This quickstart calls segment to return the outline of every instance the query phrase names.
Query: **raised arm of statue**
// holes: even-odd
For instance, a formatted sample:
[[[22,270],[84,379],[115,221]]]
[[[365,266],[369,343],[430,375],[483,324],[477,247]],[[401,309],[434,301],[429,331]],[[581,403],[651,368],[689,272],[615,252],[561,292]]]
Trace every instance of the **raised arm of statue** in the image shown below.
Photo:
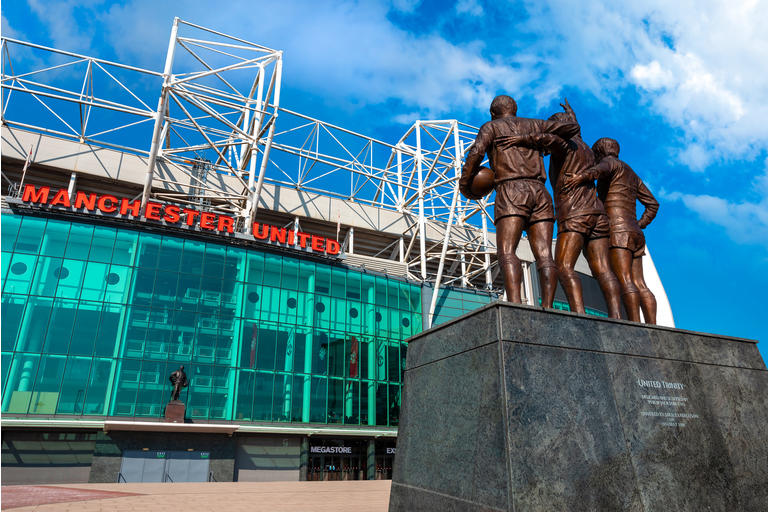
[[[643,182],[641,180],[638,190],[638,200],[645,208],[645,210],[638,222],[639,226],[643,229],[655,218],[659,208],[659,204],[653,195]]]

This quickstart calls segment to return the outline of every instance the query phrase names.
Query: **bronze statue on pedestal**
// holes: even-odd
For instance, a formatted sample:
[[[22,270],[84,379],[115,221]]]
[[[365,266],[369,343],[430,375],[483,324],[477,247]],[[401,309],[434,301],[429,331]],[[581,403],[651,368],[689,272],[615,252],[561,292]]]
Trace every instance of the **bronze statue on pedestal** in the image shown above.
[[[179,369],[175,371],[169,376],[169,380],[173,387],[171,401],[178,401],[181,390],[186,387],[190,384],[184,371],[184,366],[182,365]]]
[[[567,178],[594,165],[595,159],[592,151],[582,139],[579,130],[569,141],[551,133],[537,133],[522,137],[514,136],[505,139],[504,143],[522,145],[551,153],[549,177],[554,193],[554,200],[558,231],[555,253],[555,260],[560,282],[568,299],[571,311],[585,313],[581,280],[575,270],[575,265],[582,248],[593,275],[597,279],[607,303],[609,316],[613,318],[620,318],[620,288],[609,262],[609,221],[603,206],[596,193],[594,182],[585,181],[570,187],[564,185]],[[575,115],[567,99],[561,105],[565,111],[553,114],[548,120],[565,123],[578,123]]]
[[[491,120],[481,127],[474,143],[467,152],[460,182],[460,190],[465,197],[472,199],[481,199],[472,190],[472,181],[480,170],[480,164],[487,152],[495,180],[496,196],[495,211],[498,263],[503,273],[507,300],[521,304],[522,265],[515,253],[523,230],[527,231],[530,243],[537,265],[541,286],[542,306],[552,308],[557,279],[557,271],[551,254],[554,214],[551,197],[545,187],[546,175],[541,152],[528,147],[503,142],[505,137],[516,136],[525,136],[537,133],[551,133],[567,139],[578,133],[579,128],[577,123],[516,117],[517,105],[512,97],[501,95],[493,99],[490,108]]]
[[[598,164],[566,178],[565,187],[575,187],[584,183],[598,181],[598,194],[604,205],[610,221],[610,257],[611,265],[621,285],[622,297],[629,320],[640,322],[640,307],[647,323],[656,324],[656,299],[644,281],[642,265],[642,257],[645,251],[645,240],[642,230],[655,218],[659,205],[655,198],[629,165],[618,159],[619,145],[614,139],[600,138],[592,147]],[[645,206],[645,210],[638,222],[636,211],[636,200]]]

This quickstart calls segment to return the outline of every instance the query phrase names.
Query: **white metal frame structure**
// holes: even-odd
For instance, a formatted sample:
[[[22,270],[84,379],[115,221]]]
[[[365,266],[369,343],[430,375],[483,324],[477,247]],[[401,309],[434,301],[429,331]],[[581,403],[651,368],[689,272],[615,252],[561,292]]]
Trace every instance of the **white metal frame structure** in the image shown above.
[[[136,154],[146,159],[146,173],[141,199],[201,205],[212,211],[230,214],[239,219],[238,231],[249,233],[265,183],[333,197],[402,214],[406,226],[401,237],[371,256],[396,260],[407,264],[409,277],[433,285],[428,324],[434,314],[439,287],[449,285],[493,290],[496,272],[491,202],[465,200],[457,190],[464,152],[474,139],[477,129],[454,120],[417,120],[394,145],[280,107],[282,52],[177,19],[173,24],[163,72],[158,72],[11,39],[2,39],[2,122],[6,125]],[[150,108],[154,96],[158,107]]]

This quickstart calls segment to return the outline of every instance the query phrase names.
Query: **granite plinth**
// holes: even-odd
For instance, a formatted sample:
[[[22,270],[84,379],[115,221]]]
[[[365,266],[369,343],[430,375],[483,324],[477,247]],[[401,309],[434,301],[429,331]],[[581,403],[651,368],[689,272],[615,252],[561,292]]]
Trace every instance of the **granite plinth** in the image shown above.
[[[662,510],[765,510],[768,492],[768,369],[752,341],[496,302],[452,322],[433,328],[409,340],[390,504],[390,511],[476,511],[607,510],[653,511]]]
[[[180,423],[184,423],[185,419],[185,406],[184,402],[177,400],[172,400],[166,405],[165,414],[165,421],[168,422]]]

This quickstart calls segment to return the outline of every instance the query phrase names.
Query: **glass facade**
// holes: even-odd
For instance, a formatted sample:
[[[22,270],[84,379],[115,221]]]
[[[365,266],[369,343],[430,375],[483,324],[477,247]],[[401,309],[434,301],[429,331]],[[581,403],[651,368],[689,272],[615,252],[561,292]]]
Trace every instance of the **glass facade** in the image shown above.
[[[497,299],[497,295],[487,292],[478,290],[454,288],[439,288],[433,320],[433,325],[438,325],[481,307]]]
[[[387,426],[398,424],[401,380],[407,347],[403,340],[421,331],[422,320],[420,285],[311,260],[226,244],[123,228],[42,217],[2,214],[2,413],[76,416],[161,417],[170,396],[169,374],[183,364],[191,383],[180,396],[187,404],[187,417],[199,420],[249,422],[300,422]]]

